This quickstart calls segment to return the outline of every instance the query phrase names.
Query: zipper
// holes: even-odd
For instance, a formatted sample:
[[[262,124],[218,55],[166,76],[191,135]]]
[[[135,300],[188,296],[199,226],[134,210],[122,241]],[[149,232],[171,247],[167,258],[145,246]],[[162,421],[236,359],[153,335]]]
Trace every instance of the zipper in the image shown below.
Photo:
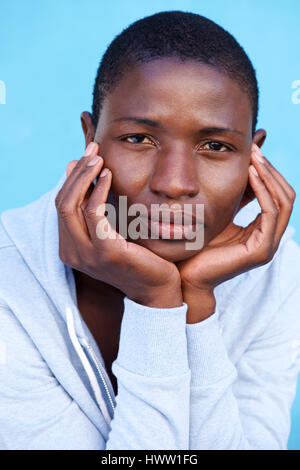
[[[94,362],[101,379],[105,389],[110,404],[113,411],[114,413],[115,408],[109,389],[104,377],[101,364],[99,364],[98,360],[94,351],[91,345],[83,338],[82,342],[87,348]],[[104,370],[105,375],[106,375],[108,380],[110,379],[107,375],[106,371]]]
[[[102,372],[102,367],[99,363],[96,355],[91,345],[90,345],[85,337],[81,338],[81,342],[88,350],[94,362],[96,368],[98,372],[105,389],[109,402],[114,413],[115,408],[109,389]],[[72,337],[72,333],[76,337],[78,341],[75,331],[73,315],[71,310],[67,308],[67,323],[70,336]],[[76,291],[76,285],[74,275],[71,268],[67,267],[68,269],[68,273],[71,277],[71,283],[74,295],[75,301],[75,306],[79,314],[79,318],[81,317],[78,306]],[[103,372],[106,376],[108,382],[110,383],[110,380],[104,368]],[[97,178],[93,181],[96,182]],[[72,327],[68,324],[71,323]],[[70,334],[70,332],[70,328],[72,330]],[[111,389],[113,390],[112,384]],[[101,392],[99,389],[100,394],[101,396]],[[106,410],[108,408],[105,406]]]
[[[76,334],[73,315],[72,308],[66,306],[66,313],[67,327],[70,338],[75,349],[87,374],[89,380],[92,388],[94,392],[96,400],[106,422],[110,427],[111,417],[104,399],[101,392],[98,380],[92,368],[90,361],[87,356]],[[100,375],[101,379],[104,384],[105,389],[110,401],[111,399],[107,385],[104,380],[103,375],[95,357],[94,351],[92,349],[85,338],[83,338],[82,341],[88,347],[91,356],[96,364],[97,370]]]

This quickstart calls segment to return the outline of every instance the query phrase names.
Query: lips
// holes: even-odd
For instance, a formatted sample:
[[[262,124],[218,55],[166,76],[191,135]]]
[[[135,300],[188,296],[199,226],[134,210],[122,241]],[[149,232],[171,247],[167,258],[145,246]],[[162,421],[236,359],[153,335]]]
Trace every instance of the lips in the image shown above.
[[[174,240],[182,239],[190,239],[194,237],[204,223],[194,213],[180,210],[176,211],[160,210],[155,210],[153,209],[147,213],[140,214],[141,220],[147,227],[150,238],[158,238]]]
[[[202,223],[202,220],[198,218],[195,213],[181,210],[176,211],[160,210],[152,209],[145,214],[141,214],[142,217],[147,217],[151,221],[156,222],[160,222],[178,225],[192,225]]]
[[[159,225],[157,227],[152,228],[153,231],[157,233],[158,231],[159,236],[162,238],[179,239],[183,239],[188,238],[191,234],[195,234],[196,228],[194,225],[192,225],[164,224],[160,222],[155,223]],[[152,222],[152,227],[153,227],[153,223]]]

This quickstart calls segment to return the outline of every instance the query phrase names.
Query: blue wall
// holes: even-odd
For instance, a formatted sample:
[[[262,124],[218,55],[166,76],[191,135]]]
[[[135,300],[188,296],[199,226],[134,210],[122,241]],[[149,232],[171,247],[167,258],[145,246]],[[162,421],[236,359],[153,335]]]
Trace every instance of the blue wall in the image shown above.
[[[111,2],[92,0],[0,0],[1,27],[0,32],[0,80],[6,85],[6,104],[0,104],[0,196],[0,213],[6,209],[22,206],[36,199],[55,186],[70,160],[79,159],[82,154],[84,143],[79,117],[82,110],[91,110],[92,89],[98,63],[105,49],[115,35],[135,20],[159,11],[176,9],[195,12],[208,17],[230,31],[246,50],[256,69],[261,93],[259,121],[258,126],[266,128],[268,135],[262,150],[299,194],[290,223],[296,228],[295,240],[300,244],[300,104],[292,103],[292,83],[300,78],[300,2],[296,0],[277,1],[271,0],[221,0],[204,1],[198,0],[153,0],[149,2],[115,0]],[[293,408],[293,420],[289,448],[300,449],[300,383],[299,392]]]

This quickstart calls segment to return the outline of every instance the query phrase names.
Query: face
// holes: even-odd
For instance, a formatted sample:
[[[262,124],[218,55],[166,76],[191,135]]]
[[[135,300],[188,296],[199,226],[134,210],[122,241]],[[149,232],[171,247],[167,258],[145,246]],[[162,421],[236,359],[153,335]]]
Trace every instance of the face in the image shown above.
[[[92,127],[90,115],[83,113],[82,118],[87,143],[92,139],[100,144],[100,153],[113,176],[109,202],[113,202],[118,212],[118,196],[127,195],[127,206],[140,202],[150,209],[152,204],[178,205],[183,209],[185,203],[194,208],[198,204],[204,205],[204,246],[224,229],[233,219],[239,208],[248,183],[248,172],[252,142],[262,145],[266,132],[260,129],[252,139],[252,113],[249,98],[236,82],[212,67],[192,61],[182,62],[172,58],[165,58],[138,65],[125,75],[115,88],[105,99],[96,131]],[[186,250],[186,239],[134,239],[134,241],[166,259],[175,262],[189,258],[200,250]]]

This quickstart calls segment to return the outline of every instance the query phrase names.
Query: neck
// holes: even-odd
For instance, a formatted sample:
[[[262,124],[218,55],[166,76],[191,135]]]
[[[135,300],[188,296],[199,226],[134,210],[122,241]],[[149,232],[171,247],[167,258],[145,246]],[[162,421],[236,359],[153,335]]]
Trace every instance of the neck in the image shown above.
[[[119,302],[124,299],[125,295],[122,291],[104,282],[91,277],[84,273],[73,268],[72,269],[73,273],[76,283],[76,287],[77,293],[84,293],[84,296],[91,299],[97,299],[102,301],[100,302],[110,303],[112,299]]]

